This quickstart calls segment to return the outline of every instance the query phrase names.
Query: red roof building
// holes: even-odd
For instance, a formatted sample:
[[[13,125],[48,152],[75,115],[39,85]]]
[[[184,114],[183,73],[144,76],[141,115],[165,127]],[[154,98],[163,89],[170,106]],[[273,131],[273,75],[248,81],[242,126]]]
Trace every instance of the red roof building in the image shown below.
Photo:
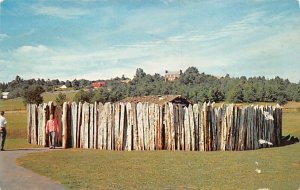
[[[91,84],[93,88],[99,88],[106,85],[106,82],[102,81],[104,82],[95,82]]]

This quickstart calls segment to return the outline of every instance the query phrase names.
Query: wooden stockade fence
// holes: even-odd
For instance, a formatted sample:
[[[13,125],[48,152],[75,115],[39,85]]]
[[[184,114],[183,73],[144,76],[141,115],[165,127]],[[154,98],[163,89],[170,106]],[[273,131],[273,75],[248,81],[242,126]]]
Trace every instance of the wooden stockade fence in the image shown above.
[[[58,121],[60,132],[58,136],[58,143],[64,148],[77,148],[109,150],[125,150],[129,151],[134,150],[179,150],[202,151],[210,151],[221,150],[225,151],[238,150],[250,150],[271,146],[268,144],[259,144],[260,139],[270,142],[275,146],[279,146],[282,133],[282,109],[278,106],[253,106],[241,107],[233,105],[223,105],[215,108],[213,104],[191,104],[187,107],[180,104],[165,103],[164,105],[160,105],[149,103],[97,103],[93,104],[85,103],[64,103],[63,107],[55,106],[51,101],[47,104],[35,105],[27,105],[28,128],[28,142],[34,144],[45,146],[49,146],[49,140],[46,134],[45,126],[50,114],[54,114],[54,116]]]

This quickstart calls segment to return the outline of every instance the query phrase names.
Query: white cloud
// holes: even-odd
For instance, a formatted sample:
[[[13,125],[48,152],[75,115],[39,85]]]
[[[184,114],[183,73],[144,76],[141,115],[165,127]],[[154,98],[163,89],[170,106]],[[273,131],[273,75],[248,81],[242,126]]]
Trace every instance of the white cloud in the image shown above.
[[[74,19],[84,15],[86,15],[90,13],[86,10],[77,8],[63,8],[55,6],[33,6],[32,8],[36,15],[43,15],[55,17],[59,17],[65,19]]]
[[[0,41],[6,39],[4,38],[8,38],[8,35],[6,34],[0,33]]]
[[[0,0],[0,6],[4,1],[5,0]]]

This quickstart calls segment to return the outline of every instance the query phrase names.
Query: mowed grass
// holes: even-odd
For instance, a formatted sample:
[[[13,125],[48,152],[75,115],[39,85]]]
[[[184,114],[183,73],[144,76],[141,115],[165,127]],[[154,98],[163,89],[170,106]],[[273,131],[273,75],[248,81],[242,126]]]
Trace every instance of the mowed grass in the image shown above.
[[[223,151],[209,152],[158,151],[130,152],[124,152],[92,150],[72,149],[57,151],[33,153],[22,158],[18,159],[18,164],[60,182],[71,189],[231,189],[257,189],[261,188],[278,189],[298,189],[300,186],[300,143],[292,145],[251,151],[221,152]],[[283,133],[295,136],[300,137],[300,110],[291,103],[288,108],[283,110]],[[256,173],[255,169],[261,169],[261,174]],[[56,160],[54,165],[51,160]],[[258,165],[254,164],[258,161]]]
[[[66,101],[68,101],[72,102],[74,97],[77,92],[71,91],[70,92],[66,91],[59,91],[59,92],[51,93],[45,93],[41,96],[43,96],[43,100],[45,103],[49,103],[47,102],[51,101],[55,102],[56,98],[60,92],[62,93],[66,94]]]
[[[77,149],[37,153],[28,155],[21,159],[17,159],[19,164],[40,174],[51,178],[62,183],[71,189],[257,189],[261,188],[278,189],[296,189],[299,187],[300,173],[300,153],[299,144],[277,148],[263,149],[254,151],[232,152],[199,152],[165,151],[125,152],[90,150],[81,150]],[[261,175],[255,171],[257,168],[261,170]],[[258,161],[258,166],[254,163]],[[51,161],[54,160],[55,164]]]

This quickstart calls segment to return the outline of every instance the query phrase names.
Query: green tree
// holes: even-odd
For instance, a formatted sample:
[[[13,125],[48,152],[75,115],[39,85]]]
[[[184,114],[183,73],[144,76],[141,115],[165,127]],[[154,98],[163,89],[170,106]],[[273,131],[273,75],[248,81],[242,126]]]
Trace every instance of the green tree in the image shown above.
[[[67,97],[66,99],[66,95],[67,94],[63,93],[60,92],[56,98],[55,102],[57,103],[55,104],[62,106],[65,101],[66,103]]]
[[[87,91],[81,90],[80,91],[76,93],[73,100],[78,103],[78,102],[85,103],[83,102],[87,102],[91,103],[92,101],[93,95],[94,97],[94,92],[91,90]]]
[[[239,103],[243,102],[244,95],[243,94],[243,88],[241,84],[239,84],[234,87],[228,92],[227,101],[235,103]]]
[[[244,95],[243,97],[243,101],[248,102],[255,102],[257,100],[256,97],[256,90],[253,86],[252,84],[248,83],[249,84],[245,84],[244,87],[243,95]]]
[[[38,86],[34,85],[32,86],[29,87],[29,88],[25,90],[22,97],[23,99],[24,104],[37,104],[37,105],[43,102],[43,97],[40,95],[45,91],[42,86]]]

